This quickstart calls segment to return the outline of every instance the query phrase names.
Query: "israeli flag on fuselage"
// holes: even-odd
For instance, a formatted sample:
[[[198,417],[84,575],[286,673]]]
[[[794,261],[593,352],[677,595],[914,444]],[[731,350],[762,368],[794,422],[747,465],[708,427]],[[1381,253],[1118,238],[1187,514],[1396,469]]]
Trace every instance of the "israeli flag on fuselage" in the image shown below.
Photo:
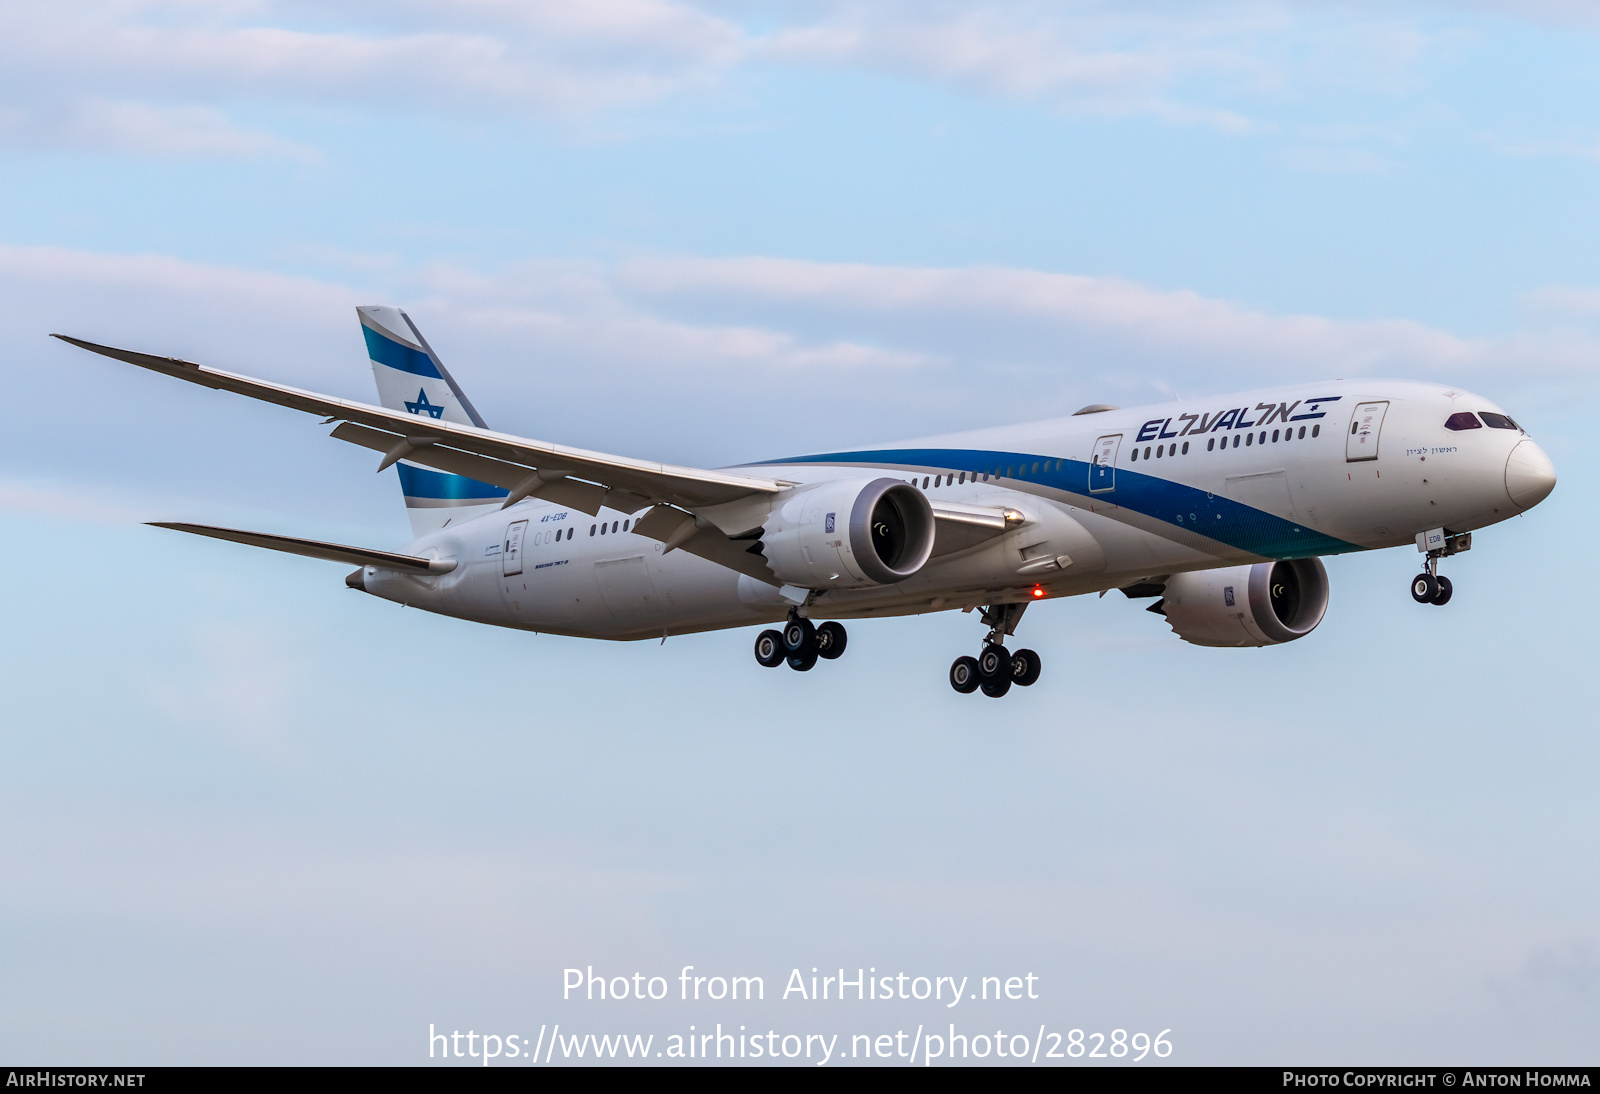
[[[485,423],[407,315],[398,308],[387,306],[362,306],[357,309],[382,406],[422,417],[485,428]],[[464,476],[441,472],[402,460],[396,464],[414,535],[419,537],[451,523],[460,523],[498,507],[508,491]]]

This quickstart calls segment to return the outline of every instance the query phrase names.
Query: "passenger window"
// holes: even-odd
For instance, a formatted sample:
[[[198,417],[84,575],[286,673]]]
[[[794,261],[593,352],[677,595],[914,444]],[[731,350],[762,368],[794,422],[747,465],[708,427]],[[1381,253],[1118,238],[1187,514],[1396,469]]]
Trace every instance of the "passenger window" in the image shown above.
[[[1303,427],[1299,427],[1297,439],[1304,439],[1306,435],[1306,427],[1302,426]]]
[[[1232,439],[1232,447],[1236,448],[1240,446],[1241,440],[1241,435],[1235,434]]]
[[[1279,430],[1274,429],[1271,439],[1273,443],[1277,443],[1279,440]]]
[[[629,523],[628,519],[623,521],[622,530],[626,533],[629,529]]]
[[[1181,454],[1187,455],[1189,451],[1190,446],[1190,442],[1185,441],[1182,445],[1182,450]]]
[[[1479,412],[1483,422],[1491,428],[1500,429],[1518,429],[1517,425],[1507,416],[1493,412]]]
[[[1216,442],[1214,437],[1209,439],[1208,440],[1208,451],[1213,451],[1215,447]]]
[[[928,476],[924,476],[922,480],[922,488],[926,490],[929,486],[930,480]]]
[[[607,535],[607,523],[602,522],[599,527],[599,531],[602,536]]]
[[[1253,443],[1254,436],[1253,434],[1246,434],[1244,440],[1245,446],[1249,446]]]
[[[618,522],[613,521],[611,525],[611,530],[614,534],[618,529]]]
[[[573,536],[575,532],[575,528],[568,528],[566,538],[570,541]]]
[[[966,480],[966,473],[962,472],[959,476],[958,484],[965,484]]]
[[[1139,452],[1137,448],[1131,451],[1130,462],[1135,462],[1138,460]]]
[[[596,534],[596,525],[591,524],[590,535],[593,536]]]
[[[1320,424],[1312,426],[1312,431],[1311,436],[1314,438],[1318,437],[1320,433]]]

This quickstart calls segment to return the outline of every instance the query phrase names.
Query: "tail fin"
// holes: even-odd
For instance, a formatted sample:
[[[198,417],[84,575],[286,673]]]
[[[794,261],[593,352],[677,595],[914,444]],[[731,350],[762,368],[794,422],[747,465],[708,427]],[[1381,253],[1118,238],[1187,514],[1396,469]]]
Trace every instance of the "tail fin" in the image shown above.
[[[387,408],[465,425],[486,428],[486,424],[408,316],[400,309],[388,306],[362,306],[357,308],[382,405]],[[470,478],[416,466],[403,460],[396,464],[414,535],[419,537],[451,523],[460,523],[498,507],[508,491]]]

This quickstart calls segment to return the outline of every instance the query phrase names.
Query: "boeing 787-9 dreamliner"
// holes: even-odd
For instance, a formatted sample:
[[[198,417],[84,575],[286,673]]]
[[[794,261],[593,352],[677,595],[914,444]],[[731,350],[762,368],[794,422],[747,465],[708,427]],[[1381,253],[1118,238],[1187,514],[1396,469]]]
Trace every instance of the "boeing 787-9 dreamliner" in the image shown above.
[[[1439,562],[1471,546],[1474,531],[1522,513],[1550,494],[1557,478],[1548,456],[1500,406],[1456,387],[1400,380],[1335,380],[1126,409],[1094,404],[1064,418],[705,470],[589,451],[492,431],[408,316],[392,306],[357,308],[382,406],[348,401],[183,361],[57,336],[74,345],[175,378],[324,416],[334,438],[381,452],[379,471],[396,466],[412,525],[412,542],[392,552],[189,523],[158,526],[356,566],[344,583],[365,593],[428,611],[516,629],[622,641],[765,624],[753,643],[758,664],[807,671],[846,652],[844,619],[976,610],[986,631],[975,656],[957,656],[948,674],[955,691],[998,697],[1041,678],[1038,654],[1006,648],[1029,604],[1115,589],[1149,604],[1185,641],[1206,646],[1266,646],[1303,638],[1322,621],[1330,593],[1321,555],[1412,546],[1424,560],[1409,589],[1420,604],[1443,606],[1453,594]]]

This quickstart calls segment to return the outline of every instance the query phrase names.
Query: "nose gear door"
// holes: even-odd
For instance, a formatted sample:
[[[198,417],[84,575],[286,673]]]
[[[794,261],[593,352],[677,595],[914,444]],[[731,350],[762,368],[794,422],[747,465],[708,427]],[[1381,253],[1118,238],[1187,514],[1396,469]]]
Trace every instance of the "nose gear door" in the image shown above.
[[[1115,482],[1115,465],[1122,434],[1101,436],[1096,442],[1090,465],[1088,487],[1090,493],[1104,493],[1114,490]]]
[[[1353,410],[1349,431],[1347,435],[1347,462],[1358,462],[1378,459],[1380,431],[1389,403],[1385,401],[1360,402]]]

